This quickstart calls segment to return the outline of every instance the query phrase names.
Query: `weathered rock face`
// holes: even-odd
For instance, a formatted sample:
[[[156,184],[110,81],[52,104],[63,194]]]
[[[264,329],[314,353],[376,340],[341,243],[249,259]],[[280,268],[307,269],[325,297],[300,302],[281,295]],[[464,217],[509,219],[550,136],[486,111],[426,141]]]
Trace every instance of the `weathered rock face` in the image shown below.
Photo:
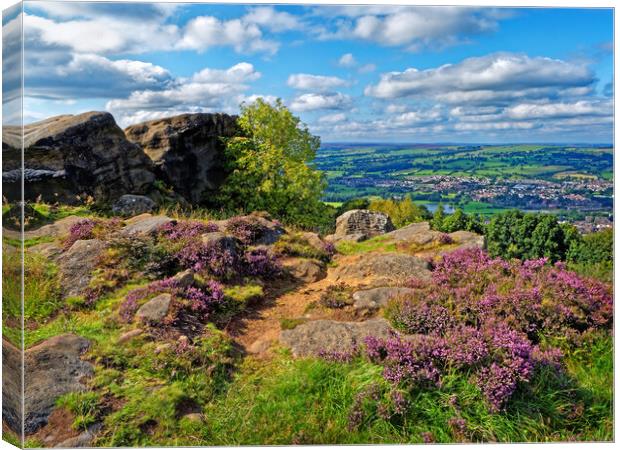
[[[291,330],[283,330],[280,334],[280,342],[286,346],[290,347],[294,356],[298,357],[318,354],[321,351],[333,351],[346,352],[360,346],[368,335],[380,338],[388,338],[392,330],[388,323],[385,319],[374,319],[363,322],[341,322],[329,320],[318,320],[305,323],[298,326]]]
[[[26,200],[34,200],[39,196],[48,202],[60,201],[73,204],[78,201],[77,196],[92,196],[98,201],[109,202],[127,193],[142,194],[147,192],[155,179],[151,162],[140,147],[128,141],[111,114],[104,112],[89,112],[84,114],[56,116],[24,127],[24,180]],[[9,198],[14,197],[19,189],[21,144],[19,127],[5,127],[3,135],[3,185]]]
[[[93,368],[89,363],[81,360],[81,355],[89,348],[89,341],[72,333],[51,338],[25,351],[25,396],[24,400],[25,418],[25,433],[31,433],[47,423],[47,419],[54,407],[58,397],[69,392],[80,391],[87,389],[81,379],[93,375]]]
[[[173,187],[175,191],[193,203],[203,201],[208,193],[218,188],[225,178],[222,137],[231,137],[239,134],[235,116],[223,114],[187,114],[135,124],[125,129],[126,136],[130,141],[140,145],[154,164],[157,176]]]
[[[389,232],[395,229],[391,219],[386,214],[378,212],[366,210],[352,210],[344,213],[336,219],[336,230],[333,236],[335,240],[347,239],[348,236],[355,237],[351,240],[362,240]]]

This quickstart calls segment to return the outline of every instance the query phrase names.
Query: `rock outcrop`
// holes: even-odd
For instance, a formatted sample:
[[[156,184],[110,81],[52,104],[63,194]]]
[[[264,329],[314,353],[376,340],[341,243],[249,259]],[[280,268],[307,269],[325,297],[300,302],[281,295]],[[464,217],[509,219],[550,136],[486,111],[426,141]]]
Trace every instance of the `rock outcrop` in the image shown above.
[[[348,352],[361,345],[367,336],[374,336],[380,338],[388,338],[392,330],[388,322],[384,319],[374,319],[362,322],[341,322],[330,320],[319,320],[307,322],[298,326],[291,330],[282,330],[280,336],[280,343],[291,348],[293,355],[297,357],[315,355],[322,351],[329,351]]]
[[[333,241],[348,240],[360,241],[389,232],[395,229],[394,225],[388,215],[380,212],[359,209],[347,211],[336,219],[336,229],[334,234],[329,239]]]
[[[415,289],[404,287],[380,287],[371,289],[354,292],[352,296],[354,303],[354,308],[360,310],[367,310],[371,311],[386,306],[390,299],[404,295],[409,295],[415,293]]]
[[[24,404],[25,416],[25,433],[31,433],[47,423],[47,418],[54,408],[56,401],[60,396],[69,392],[81,391],[86,389],[82,381],[93,374],[93,368],[88,362],[81,360],[81,355],[88,349],[90,342],[84,338],[71,334],[66,334],[51,338],[25,351],[25,361],[26,379]]]
[[[90,112],[82,114],[56,116],[24,127],[24,192],[26,200],[34,200],[39,197],[48,202],[76,203],[90,195],[97,201],[110,202],[127,193],[143,194],[149,191],[155,178],[150,160],[139,147],[126,139],[122,129],[118,127],[112,115],[106,112]],[[21,128],[8,126],[3,129],[3,187],[8,198],[19,198],[21,163]]]
[[[225,145],[222,138],[238,135],[239,131],[236,121],[237,117],[224,114],[214,114],[199,113],[195,114],[187,114],[161,119],[154,120],[130,126],[124,130],[129,141],[139,145],[153,162],[157,177],[173,187],[174,191],[193,203],[203,202],[208,194],[218,188],[225,178],[223,149]]]
[[[338,266],[330,275],[335,281],[362,282],[371,284],[375,287],[388,285],[394,283],[398,283],[411,278],[428,279],[431,273],[429,269],[429,263],[423,259],[405,254],[391,253],[385,254],[371,253],[363,255],[355,261],[346,265]]]

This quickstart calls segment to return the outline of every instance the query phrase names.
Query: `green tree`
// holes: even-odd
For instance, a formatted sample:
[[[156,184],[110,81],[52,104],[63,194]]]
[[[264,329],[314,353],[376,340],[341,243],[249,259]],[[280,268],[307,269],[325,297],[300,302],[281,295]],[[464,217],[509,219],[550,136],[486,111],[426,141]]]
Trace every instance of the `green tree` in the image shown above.
[[[408,194],[402,200],[398,201],[391,199],[373,199],[368,206],[368,209],[375,211],[382,212],[388,215],[391,219],[394,225],[398,228],[405,226],[409,224],[423,221],[429,219],[430,215],[427,209],[423,206],[416,205]]]
[[[548,258],[552,262],[566,259],[569,249],[579,237],[572,228],[559,223],[554,215],[525,213],[518,210],[512,210],[507,212],[494,215],[486,229],[487,249],[492,256],[498,256],[508,259],[514,258],[523,259],[534,259],[544,257]]]
[[[313,162],[321,140],[310,133],[307,127],[278,100],[272,105],[259,98],[254,103],[241,105],[241,112],[238,123],[243,135],[226,140],[226,167],[229,174],[216,199],[218,204],[231,211],[246,211],[265,210],[286,222],[304,227],[314,227],[323,225],[329,218],[329,209],[320,200],[326,185],[324,174],[316,169]]]

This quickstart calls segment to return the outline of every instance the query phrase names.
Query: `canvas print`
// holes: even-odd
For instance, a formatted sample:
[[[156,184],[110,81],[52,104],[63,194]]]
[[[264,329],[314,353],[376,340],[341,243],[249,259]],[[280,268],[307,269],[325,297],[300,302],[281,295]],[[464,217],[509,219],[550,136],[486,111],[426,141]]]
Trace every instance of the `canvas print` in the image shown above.
[[[2,162],[2,439],[20,447],[105,447],[451,443],[613,441],[613,125],[613,8],[518,8],[462,6],[167,3],[24,1],[3,11]]]

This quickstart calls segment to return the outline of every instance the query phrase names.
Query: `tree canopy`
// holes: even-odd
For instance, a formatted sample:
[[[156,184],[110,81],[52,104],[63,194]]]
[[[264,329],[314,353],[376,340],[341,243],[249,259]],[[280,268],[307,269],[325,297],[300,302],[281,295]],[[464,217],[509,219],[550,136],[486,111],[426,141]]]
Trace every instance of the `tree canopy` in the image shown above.
[[[312,135],[304,124],[286,108],[279,99],[272,105],[260,98],[250,104],[242,104],[238,123],[242,131],[242,136],[234,137],[226,142],[226,167],[229,174],[217,197],[219,204],[230,210],[252,211],[265,210],[284,221],[305,227],[319,226],[325,219],[326,207],[320,200],[326,185],[324,174],[315,168],[313,161],[320,144],[319,137]]]

